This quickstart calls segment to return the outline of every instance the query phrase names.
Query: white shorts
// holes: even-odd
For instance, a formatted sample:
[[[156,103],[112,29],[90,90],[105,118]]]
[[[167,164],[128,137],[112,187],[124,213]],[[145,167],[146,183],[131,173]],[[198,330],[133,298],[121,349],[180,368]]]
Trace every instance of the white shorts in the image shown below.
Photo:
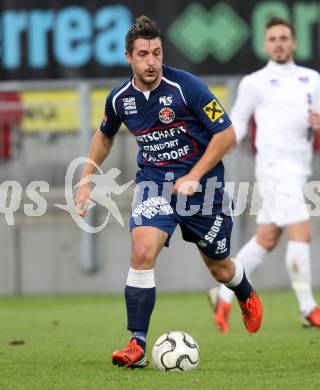
[[[263,180],[260,178],[258,186],[262,202],[261,208],[259,210],[257,216],[257,224],[275,224],[280,227],[299,222],[309,220],[310,216],[305,202],[304,191],[305,179],[291,181],[289,182],[278,181],[267,179]]]

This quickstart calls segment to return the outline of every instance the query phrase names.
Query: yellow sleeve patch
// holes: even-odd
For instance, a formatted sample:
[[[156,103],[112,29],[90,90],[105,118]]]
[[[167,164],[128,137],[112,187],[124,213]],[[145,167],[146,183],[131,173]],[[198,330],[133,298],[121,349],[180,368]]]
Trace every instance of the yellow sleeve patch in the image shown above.
[[[223,117],[224,112],[222,108],[219,104],[214,98],[213,100],[203,107],[203,109],[205,113],[212,122],[214,122],[220,118],[222,115]]]

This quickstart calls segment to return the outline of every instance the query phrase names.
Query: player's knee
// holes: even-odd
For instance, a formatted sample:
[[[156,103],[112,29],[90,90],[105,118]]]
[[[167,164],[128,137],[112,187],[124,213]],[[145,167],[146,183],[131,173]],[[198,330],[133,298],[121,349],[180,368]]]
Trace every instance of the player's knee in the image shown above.
[[[310,243],[312,238],[311,230],[311,226],[309,224],[305,230],[304,231],[304,235],[303,233],[302,239],[301,241],[305,242]]]
[[[312,238],[311,235],[311,231],[310,229],[306,232],[305,233],[302,240],[303,242],[310,243]]]
[[[276,246],[278,242],[279,238],[274,236],[269,236],[271,237],[258,237],[257,240],[258,244],[262,246],[265,250],[270,251],[272,251]]]
[[[210,265],[210,270],[213,277],[220,283],[225,283],[229,282],[232,277],[232,271],[231,267],[225,265],[221,265],[218,263],[211,266]]]
[[[135,243],[133,246],[131,264],[135,269],[144,269],[145,266],[148,267],[154,263],[155,255],[154,251],[152,249],[148,244],[144,243]]]
[[[288,238],[290,241],[294,241],[301,242],[310,243],[311,241],[311,228],[310,226],[306,226],[304,229],[300,229],[295,231],[290,231],[289,235],[288,233]]]

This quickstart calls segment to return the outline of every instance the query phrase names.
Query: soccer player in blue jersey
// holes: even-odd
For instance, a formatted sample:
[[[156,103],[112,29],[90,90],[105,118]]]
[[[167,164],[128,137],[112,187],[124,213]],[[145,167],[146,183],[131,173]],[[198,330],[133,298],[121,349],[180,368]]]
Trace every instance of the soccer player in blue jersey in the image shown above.
[[[189,73],[163,65],[163,38],[156,24],[146,16],[140,16],[126,35],[126,56],[128,63],[132,66],[133,76],[110,93],[106,101],[104,118],[91,143],[88,157],[100,166],[110,151],[114,138],[122,122],[135,137],[139,147],[138,158],[139,171],[136,176],[136,188],[130,224],[132,241],[132,257],[125,290],[128,324],[128,329],[132,334],[128,345],[112,354],[113,364],[133,368],[146,367],[146,339],[150,320],[156,297],[154,274],[155,259],[163,246],[168,246],[170,237],[179,223],[184,240],[195,243],[209,270],[215,279],[234,291],[240,306],[244,323],[250,333],[258,331],[262,318],[262,307],[258,297],[247,279],[242,264],[230,258],[230,238],[232,226],[230,207],[224,207],[227,197],[224,191],[224,168],[222,159],[235,141],[235,132],[228,116],[217,99],[201,81]],[[90,187],[84,180],[77,193],[75,203],[79,207],[90,199]],[[84,179],[95,172],[95,167],[87,163],[82,176]]]

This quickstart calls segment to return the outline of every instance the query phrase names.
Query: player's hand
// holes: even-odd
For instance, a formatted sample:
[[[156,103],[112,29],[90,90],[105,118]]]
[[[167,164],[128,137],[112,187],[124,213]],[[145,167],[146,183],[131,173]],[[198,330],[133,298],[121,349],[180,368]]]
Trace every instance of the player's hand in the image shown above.
[[[316,131],[320,131],[320,113],[315,112],[311,110],[309,110],[309,121],[312,128],[312,129]]]
[[[197,190],[200,184],[199,181],[199,177],[193,176],[195,175],[189,174],[184,176],[178,179],[175,183],[173,187],[173,193],[178,194],[176,195],[181,194],[189,196],[192,196]]]
[[[76,213],[81,216],[83,217],[87,216],[88,205],[89,206],[91,202],[91,193],[90,188],[88,183],[79,186],[75,199]]]

